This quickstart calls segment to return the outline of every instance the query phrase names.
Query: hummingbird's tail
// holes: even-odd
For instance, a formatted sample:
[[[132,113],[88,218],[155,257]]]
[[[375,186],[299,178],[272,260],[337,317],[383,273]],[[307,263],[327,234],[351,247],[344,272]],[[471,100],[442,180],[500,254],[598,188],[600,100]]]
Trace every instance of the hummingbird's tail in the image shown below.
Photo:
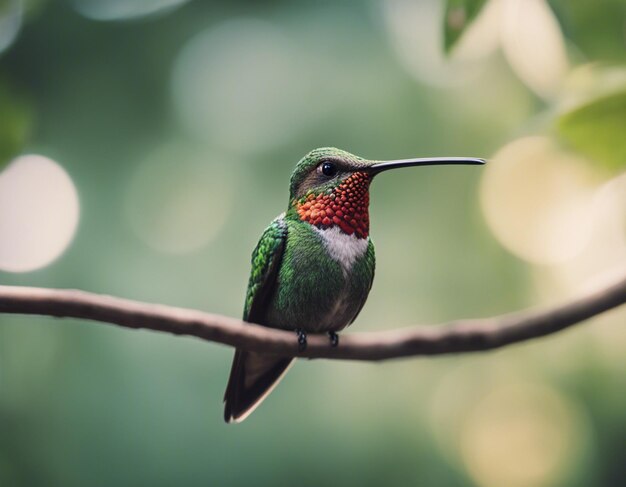
[[[290,357],[284,358],[236,349],[230,375],[224,398],[225,405],[224,418],[227,423],[240,422],[247,418],[269,394],[283,377],[292,363],[294,359]]]

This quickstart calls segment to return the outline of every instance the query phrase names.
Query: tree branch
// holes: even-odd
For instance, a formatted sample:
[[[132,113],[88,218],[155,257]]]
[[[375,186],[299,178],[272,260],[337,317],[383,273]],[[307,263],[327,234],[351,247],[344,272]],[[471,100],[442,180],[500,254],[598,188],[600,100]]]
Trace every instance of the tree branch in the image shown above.
[[[360,360],[380,360],[403,357],[483,351],[555,333],[603,312],[626,303],[626,278],[618,283],[560,306],[542,310],[531,310],[492,318],[458,321],[438,326],[421,326],[395,330],[343,335],[337,348],[331,348],[327,335],[309,335],[307,349],[299,353],[295,333],[263,327],[232,318],[193,310],[144,303],[80,291],[7,286],[0,286],[0,313],[5,313],[77,318],[118,325],[127,328],[152,330],[191,336],[240,348],[288,356]]]

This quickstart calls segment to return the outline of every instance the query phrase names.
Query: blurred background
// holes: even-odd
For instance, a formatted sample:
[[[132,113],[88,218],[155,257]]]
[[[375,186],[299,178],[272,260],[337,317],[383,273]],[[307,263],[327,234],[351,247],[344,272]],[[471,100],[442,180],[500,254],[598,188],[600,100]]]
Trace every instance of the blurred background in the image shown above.
[[[551,0],[308,2],[213,2],[174,0],[0,0],[0,283],[75,289],[241,316],[252,250],[265,226],[287,206],[289,175],[297,160],[316,146],[336,146],[373,160],[439,155],[489,157],[488,167],[425,168],[383,175],[372,187],[371,235],[376,244],[378,268],[370,298],[350,333],[490,315],[560,302],[618,279],[626,270],[626,10],[624,0],[581,1]],[[193,339],[90,323],[34,317],[0,316],[0,486],[223,485],[431,485],[491,487],[622,486],[626,475],[626,309],[613,311],[562,334],[488,353],[373,363],[300,360],[269,399],[243,425],[227,426],[222,421],[222,398],[233,350]]]

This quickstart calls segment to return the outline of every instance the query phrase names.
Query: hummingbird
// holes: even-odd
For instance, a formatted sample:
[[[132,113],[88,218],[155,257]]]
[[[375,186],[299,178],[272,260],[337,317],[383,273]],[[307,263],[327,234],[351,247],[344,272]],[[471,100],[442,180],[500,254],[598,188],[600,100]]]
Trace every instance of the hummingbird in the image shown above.
[[[330,346],[337,346],[339,341],[337,333],[352,323],[363,307],[372,285],[375,271],[375,250],[369,235],[369,188],[374,177],[387,170],[408,167],[453,164],[481,165],[485,163],[484,159],[459,157],[445,158],[424,158],[384,161],[367,160],[337,148],[318,148],[305,155],[297,164],[291,176],[288,210],[275,218],[265,230],[252,254],[250,276],[244,305],[243,320],[268,327],[296,331],[300,350],[306,348],[306,333],[328,333]],[[242,422],[269,395],[294,362],[294,358],[236,349],[224,398],[224,417],[226,422]]]

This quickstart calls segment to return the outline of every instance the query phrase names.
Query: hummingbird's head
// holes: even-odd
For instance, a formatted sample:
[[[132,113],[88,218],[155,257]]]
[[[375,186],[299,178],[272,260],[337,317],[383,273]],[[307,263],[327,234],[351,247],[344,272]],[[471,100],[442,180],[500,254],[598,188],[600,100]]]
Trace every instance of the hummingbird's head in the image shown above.
[[[300,219],[322,229],[339,226],[342,231],[350,235],[354,234],[358,238],[367,238],[369,231],[369,186],[374,176],[388,169],[417,166],[447,164],[484,164],[485,160],[472,158],[431,158],[385,161],[370,161],[336,148],[319,148],[310,152],[299,161],[291,176],[290,191],[290,211],[295,211]]]
[[[342,150],[334,148],[319,148],[310,152],[299,161],[291,176],[290,193],[291,200],[299,199],[310,194],[318,195],[331,192],[351,175],[361,169],[368,168],[368,161]]]

